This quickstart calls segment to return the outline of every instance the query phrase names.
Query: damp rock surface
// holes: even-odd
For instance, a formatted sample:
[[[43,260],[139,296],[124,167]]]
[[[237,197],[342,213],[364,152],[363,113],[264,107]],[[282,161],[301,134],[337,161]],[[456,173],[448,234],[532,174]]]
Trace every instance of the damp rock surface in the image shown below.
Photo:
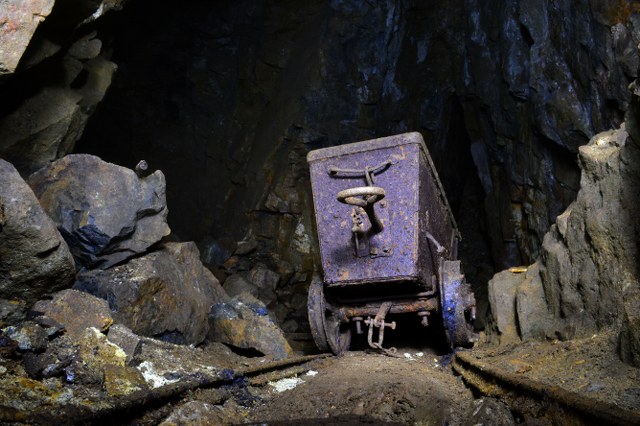
[[[145,336],[154,336],[172,342],[182,344],[200,344],[205,338],[209,329],[207,317],[212,304],[228,299],[228,297],[213,274],[203,266],[199,259],[199,252],[194,243],[166,243],[160,249],[130,260],[126,263],[104,270],[100,269],[83,271],[77,275],[74,288],[90,293],[107,301],[116,322],[122,323],[138,334]]]
[[[106,331],[113,322],[111,312],[106,301],[87,293],[71,289],[66,289],[55,294],[51,300],[42,300],[35,303],[31,311],[36,315],[42,315],[53,320],[62,326],[68,335],[78,337],[84,335],[85,331],[88,327],[93,327],[101,331]]]
[[[4,8],[2,17],[0,20],[0,43],[3,47],[0,50],[0,76],[14,72],[22,56],[40,23],[51,13],[55,0],[39,0],[30,2],[14,1],[2,6]]]
[[[69,246],[79,267],[104,269],[143,253],[151,246],[170,233],[167,221],[168,212],[165,195],[165,178],[160,170],[144,178],[139,178],[133,170],[105,162],[95,156],[83,154],[72,154],[59,160],[31,175],[28,181],[45,210],[55,222]]]
[[[268,315],[268,310],[262,302],[247,293],[243,293],[224,303],[217,303],[213,305],[209,314],[210,329],[208,339],[215,342],[219,342],[245,349],[253,349],[277,359],[282,359],[292,355],[292,349],[281,330]]]
[[[75,270],[74,262],[67,245],[56,228],[56,224],[50,219],[31,189],[9,162],[0,159],[0,233],[0,298],[8,300],[25,300],[32,304],[44,295],[50,294],[71,284]],[[7,316],[11,315],[10,306],[7,301]]]
[[[634,93],[626,122],[620,128],[596,134],[587,145],[579,147],[579,157],[581,172],[580,189],[574,202],[560,215],[544,237],[539,260],[518,277],[507,270],[496,274],[489,284],[489,298],[492,314],[487,331],[489,341],[505,343],[544,338],[566,340],[585,337],[601,332],[611,332],[620,336],[615,344],[623,360],[636,366],[640,365],[640,354],[638,345],[640,309],[638,298],[640,287],[637,259],[640,253],[638,238],[640,228],[638,196],[640,177],[637,166],[640,162],[640,139],[638,93]]]

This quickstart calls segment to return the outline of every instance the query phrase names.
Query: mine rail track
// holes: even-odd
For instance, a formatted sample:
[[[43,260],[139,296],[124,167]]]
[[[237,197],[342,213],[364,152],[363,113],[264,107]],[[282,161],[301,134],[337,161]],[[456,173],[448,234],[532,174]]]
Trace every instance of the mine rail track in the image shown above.
[[[550,385],[536,381],[518,374],[512,373],[477,360],[471,352],[458,352],[453,360],[452,367],[455,372],[461,375],[468,384],[483,394],[508,401],[510,406],[551,407],[554,403],[560,406],[561,416],[565,416],[569,419],[577,419],[581,424],[634,425],[640,424],[640,411],[627,409],[623,407],[568,390],[555,385]],[[519,399],[518,405],[512,403]],[[529,400],[523,405],[523,399]]]
[[[110,399],[108,407],[95,408],[91,406],[94,401],[88,401],[88,405],[65,405],[43,408],[42,410],[28,413],[5,407],[0,407],[0,423],[22,423],[44,425],[79,424],[85,423],[89,424],[96,420],[102,422],[106,418],[122,413],[132,412],[137,409],[143,411],[145,406],[178,399],[187,393],[198,389],[219,387],[232,384],[238,379],[246,378],[251,385],[263,385],[270,381],[304,371],[304,364],[330,356],[329,354],[319,354],[295,357],[234,370],[224,369],[220,371],[215,375],[207,375],[196,373],[184,380],[149,390],[137,391],[125,396]]]

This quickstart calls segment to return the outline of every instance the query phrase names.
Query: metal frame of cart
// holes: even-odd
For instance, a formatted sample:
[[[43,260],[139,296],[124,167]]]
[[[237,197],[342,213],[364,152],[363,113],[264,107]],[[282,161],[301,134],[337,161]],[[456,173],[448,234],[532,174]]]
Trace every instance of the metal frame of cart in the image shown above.
[[[366,333],[370,347],[383,349],[385,328],[396,329],[396,322],[387,322],[387,314],[415,314],[422,325],[429,326],[434,322],[443,326],[446,337],[452,347],[472,345],[476,337],[470,324],[475,315],[475,299],[462,273],[457,251],[460,235],[440,181],[421,135],[414,132],[311,151],[308,155],[321,260],[324,278],[313,280],[309,289],[308,310],[311,331],[319,350],[341,353],[349,348],[353,328],[359,333]]]

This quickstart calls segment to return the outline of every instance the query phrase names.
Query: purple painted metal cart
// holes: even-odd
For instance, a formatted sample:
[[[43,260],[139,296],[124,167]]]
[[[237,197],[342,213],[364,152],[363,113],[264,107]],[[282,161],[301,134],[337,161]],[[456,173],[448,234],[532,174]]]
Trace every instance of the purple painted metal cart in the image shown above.
[[[385,322],[388,314],[415,314],[424,326],[429,326],[431,316],[435,313],[452,347],[472,345],[475,335],[469,323],[475,315],[475,300],[462,274],[457,256],[457,247],[460,237],[441,184],[420,133],[407,133],[388,137],[312,151],[308,155],[324,281],[314,280],[310,286],[308,306],[311,330],[318,348],[338,354],[349,348],[353,326],[361,334],[364,326],[368,327],[367,339],[370,346],[382,349],[385,328],[395,329],[396,322]]]

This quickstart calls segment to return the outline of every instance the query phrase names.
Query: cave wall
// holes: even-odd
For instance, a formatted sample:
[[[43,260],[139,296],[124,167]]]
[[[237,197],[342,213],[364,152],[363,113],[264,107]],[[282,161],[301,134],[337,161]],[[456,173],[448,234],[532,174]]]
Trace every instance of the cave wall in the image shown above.
[[[481,283],[503,267],[529,263],[538,256],[544,235],[557,216],[575,199],[579,178],[577,151],[595,133],[619,125],[629,102],[628,85],[636,75],[638,56],[635,47],[640,40],[635,2],[626,0],[588,1],[456,0],[444,2],[394,1],[189,1],[179,7],[165,0],[150,8],[142,1],[129,2],[123,12],[85,24],[95,10],[88,6],[63,8],[38,39],[54,47],[42,63],[71,63],[72,73],[52,73],[50,65],[29,68],[1,82],[4,102],[0,124],[0,155],[14,162],[23,175],[71,151],[87,152],[131,168],[142,158],[166,173],[170,225],[179,240],[196,240],[211,267],[221,267],[234,250],[235,242],[251,234],[260,245],[251,262],[263,262],[278,273],[284,299],[303,298],[307,283],[318,263],[314,256],[315,234],[305,154],[312,149],[415,130],[424,135],[465,238],[460,249],[467,275]],[[98,50],[103,71],[91,73],[93,57],[67,62],[74,39],[95,40],[101,40]],[[75,96],[68,102],[42,100],[48,108],[24,110],[24,94],[41,96],[59,85]],[[72,111],[56,129],[47,119],[67,103]],[[33,116],[42,117],[43,137],[31,137]],[[118,68],[105,99],[95,108],[110,82],[116,63]],[[101,90],[86,90],[88,102],[74,94],[89,86]],[[25,128],[24,135],[14,135],[16,129]]]
[[[112,46],[119,71],[109,95],[90,125],[81,148],[129,165],[143,157],[167,173],[173,229],[186,239],[204,236],[242,238],[249,228],[261,236],[285,245],[300,223],[307,233],[311,226],[304,156],[311,149],[412,130],[423,132],[461,223],[490,236],[491,260],[496,268],[531,262],[538,255],[543,235],[560,212],[574,199],[578,187],[577,149],[596,132],[619,125],[628,103],[627,87],[636,74],[638,37],[633,2],[619,1],[544,2],[504,1],[489,3],[461,0],[446,2],[382,1],[284,2],[190,2],[178,13],[164,1],[152,10],[134,2],[125,13]],[[486,215],[481,224],[464,218]],[[463,197],[466,189],[481,196]]]
[[[83,133],[87,120],[103,97],[111,83],[111,79],[117,67],[113,62],[109,61],[95,29],[95,23],[110,11],[120,9],[126,0],[78,0],[63,2],[51,0],[30,1],[22,0],[12,0],[0,3],[0,100],[0,157],[12,163],[24,177],[55,160],[73,151],[76,143]]]

